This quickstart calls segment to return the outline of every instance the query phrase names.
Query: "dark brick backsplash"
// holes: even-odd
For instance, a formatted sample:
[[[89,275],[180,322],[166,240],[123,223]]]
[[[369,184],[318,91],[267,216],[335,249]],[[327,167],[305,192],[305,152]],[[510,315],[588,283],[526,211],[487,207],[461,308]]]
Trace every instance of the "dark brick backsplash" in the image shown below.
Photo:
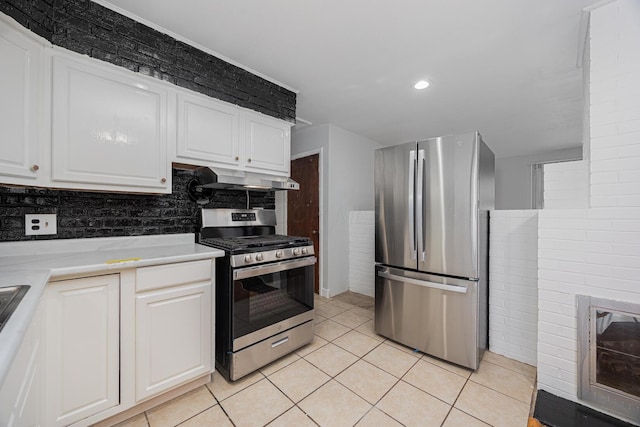
[[[193,171],[173,168],[173,194],[156,195],[108,193],[0,186],[0,241],[35,240],[42,240],[68,238],[82,238],[160,234],[191,233],[198,231],[200,206],[189,198],[186,190],[188,181],[193,177]],[[57,214],[57,234],[45,236],[24,236],[24,214],[53,213]],[[215,190],[207,208],[245,208],[247,201],[246,191]],[[249,192],[250,207],[275,208],[274,192]]]
[[[137,72],[216,98],[278,118],[295,122],[296,94],[249,72],[118,13],[88,0],[0,0],[0,11],[14,18],[17,22],[56,45]]]

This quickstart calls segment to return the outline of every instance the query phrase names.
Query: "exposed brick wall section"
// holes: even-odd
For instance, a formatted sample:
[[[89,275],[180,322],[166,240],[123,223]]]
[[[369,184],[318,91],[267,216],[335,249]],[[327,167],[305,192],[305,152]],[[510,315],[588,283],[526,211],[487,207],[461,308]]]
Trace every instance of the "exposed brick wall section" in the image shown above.
[[[61,47],[83,54],[222,100],[291,122],[295,122],[296,94],[247,71],[206,53],[89,0],[0,0],[0,10],[15,19],[22,25]]]
[[[54,0],[0,0],[0,11],[12,17],[21,25],[42,37],[50,41],[54,30],[53,9]]]
[[[187,184],[193,176],[193,171],[173,169],[173,194],[163,195],[150,195],[88,192],[32,188],[0,187],[0,241],[39,240],[66,238],[80,238],[186,233],[196,232],[199,227],[199,218],[200,206],[189,198],[186,191]],[[28,213],[57,213],[57,234],[49,236],[24,236],[24,215]],[[211,208],[246,208],[246,191],[218,190],[214,192],[211,203],[204,207]],[[250,192],[250,207],[275,208],[274,192]]]

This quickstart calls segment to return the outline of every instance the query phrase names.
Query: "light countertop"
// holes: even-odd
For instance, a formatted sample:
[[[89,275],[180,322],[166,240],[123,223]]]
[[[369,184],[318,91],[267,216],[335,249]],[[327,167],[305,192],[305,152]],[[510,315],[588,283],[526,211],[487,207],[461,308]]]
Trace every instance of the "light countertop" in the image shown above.
[[[63,276],[114,272],[126,269],[162,264],[198,260],[223,256],[224,251],[196,244],[194,234],[173,234],[172,235],[117,237],[82,239],[63,239],[36,241],[0,242],[0,286],[29,285],[30,287],[18,307],[0,332],[0,386],[3,381],[37,308],[47,282],[52,278]]]

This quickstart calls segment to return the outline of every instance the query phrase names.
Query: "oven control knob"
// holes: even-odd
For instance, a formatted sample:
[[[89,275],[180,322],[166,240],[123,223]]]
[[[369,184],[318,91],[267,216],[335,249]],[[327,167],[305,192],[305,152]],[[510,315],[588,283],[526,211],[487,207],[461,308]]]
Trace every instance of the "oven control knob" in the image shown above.
[[[284,255],[283,251],[279,250],[275,253],[276,258],[282,258]]]
[[[256,253],[256,261],[263,261],[263,255],[262,253],[258,253],[257,255]]]
[[[305,247],[303,248],[302,249],[302,254],[306,254],[308,253],[308,249]]]
[[[293,251],[293,255],[296,256],[300,255],[300,249],[298,248],[294,248]]]
[[[252,262],[252,256],[248,254],[249,255],[245,255],[244,260],[247,264],[248,263]]]

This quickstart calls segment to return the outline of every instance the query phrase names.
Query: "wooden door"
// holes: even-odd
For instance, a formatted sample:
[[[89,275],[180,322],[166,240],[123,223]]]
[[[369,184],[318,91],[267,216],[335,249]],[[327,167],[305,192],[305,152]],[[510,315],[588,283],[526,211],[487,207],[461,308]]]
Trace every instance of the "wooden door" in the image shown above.
[[[316,256],[318,259],[315,270],[315,282],[314,289],[317,294],[319,291],[319,261],[320,257],[319,234],[319,153],[291,161],[291,177],[301,185],[299,191],[288,191],[287,196],[288,203],[287,210],[287,233],[291,235],[304,236],[308,237],[312,239]]]

